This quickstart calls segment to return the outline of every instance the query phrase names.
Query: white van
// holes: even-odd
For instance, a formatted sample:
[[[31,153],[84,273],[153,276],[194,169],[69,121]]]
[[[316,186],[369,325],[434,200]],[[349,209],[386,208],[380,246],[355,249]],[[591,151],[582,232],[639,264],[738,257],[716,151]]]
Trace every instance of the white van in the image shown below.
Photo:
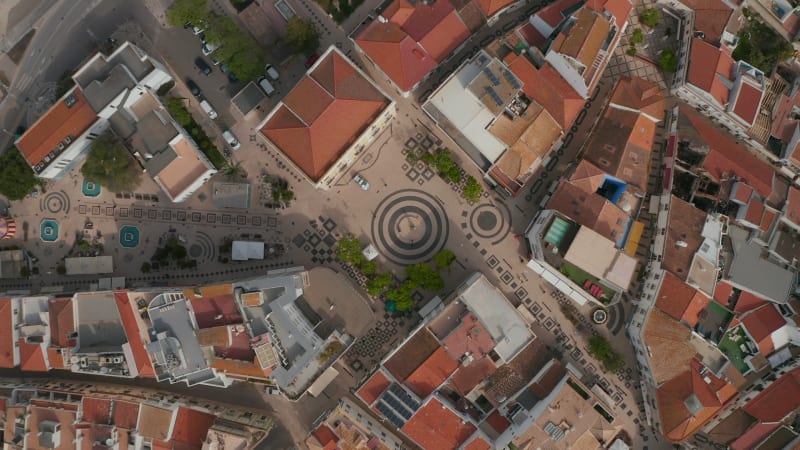
[[[275,89],[271,83],[265,78],[267,77],[262,77],[258,79],[258,84],[260,88],[264,91],[267,96],[271,96],[275,91]]]
[[[279,73],[276,68],[272,65],[268,63],[265,67],[265,71],[268,76],[274,80],[278,80],[279,78]]]
[[[208,101],[204,99],[200,103],[201,108],[203,109],[211,119],[216,119],[218,116],[217,112],[215,111]]]
[[[236,138],[230,131],[226,129],[222,132],[222,136],[226,143],[234,150],[238,150],[241,146],[239,141]]]

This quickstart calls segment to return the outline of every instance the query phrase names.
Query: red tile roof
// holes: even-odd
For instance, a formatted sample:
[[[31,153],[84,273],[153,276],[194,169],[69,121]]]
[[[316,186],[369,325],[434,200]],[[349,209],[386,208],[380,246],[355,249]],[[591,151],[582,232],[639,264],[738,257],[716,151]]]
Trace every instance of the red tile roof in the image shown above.
[[[508,6],[514,3],[514,0],[478,0],[477,2],[480,8],[488,18],[493,16]]]
[[[500,410],[496,410],[487,417],[485,422],[491,426],[498,434],[502,434],[512,423],[498,411]]]
[[[376,400],[391,383],[391,382],[381,370],[378,370],[358,389],[357,394],[364,402],[370,405]]]
[[[587,7],[601,13],[609,12],[614,18],[618,28],[622,28],[628,17],[632,9],[632,3],[628,0],[589,0],[585,3]]]
[[[48,371],[49,369],[45,354],[45,349],[41,343],[26,343],[25,338],[19,338],[18,344],[20,355],[20,368],[24,371]]]
[[[0,367],[5,368],[15,368],[14,355],[13,323],[12,308],[12,300],[9,298],[0,298]]]
[[[323,446],[327,446],[327,444],[332,443],[336,443],[339,439],[327,425],[323,424],[313,431],[314,436],[316,437]],[[332,447],[336,449],[336,446]]]
[[[755,425],[746,431],[738,438],[729,444],[732,450],[752,450],[757,448],[759,444],[781,425],[780,423],[771,423],[767,424],[763,423],[756,423]]]
[[[463,450],[488,450],[492,448],[490,444],[486,442],[483,438],[479,436],[475,436],[472,440],[463,447]]]
[[[656,299],[656,306],[676,320],[683,321],[693,327],[698,324],[700,311],[703,311],[710,301],[710,299],[669,272],[666,272]]]
[[[84,396],[82,402],[83,419],[94,424],[111,424],[111,407],[112,401],[108,399],[97,398]]]
[[[134,310],[135,304],[130,301],[128,294],[124,291],[119,291],[114,293],[115,299],[120,316],[134,359],[138,372],[138,377],[144,377],[155,378],[155,373],[150,358],[145,348],[144,332],[139,326]]]
[[[71,107],[67,106],[63,99],[59,100],[23,134],[16,144],[17,147],[32,167],[43,161],[48,154],[57,148],[58,144],[70,135],[74,140],[82,135],[96,120],[97,116],[83,96],[80,88],[75,87],[72,92],[76,101]]]
[[[731,73],[735,62],[728,53],[698,38],[694,38],[692,42],[687,79],[689,83],[709,93],[723,108],[727,104],[730,93],[722,79],[731,79]]]
[[[742,82],[733,110],[735,114],[749,124],[753,124],[759,109],[763,93],[761,89]]]
[[[754,189],[750,186],[745,183],[739,182],[735,184],[736,190],[736,195],[732,198],[743,204],[747,204],[750,200],[754,191]]]
[[[523,26],[519,27],[516,31],[521,38],[529,45],[537,48],[542,49],[547,40],[547,38],[540,33],[530,22],[526,22]]]
[[[139,409],[139,404],[125,401],[115,400],[113,410],[113,423],[120,428],[130,429],[128,430],[136,429],[137,425]]]
[[[741,291],[737,302],[735,306],[734,311],[741,314],[755,309],[770,302],[761,298],[749,292],[745,291]],[[727,283],[720,283],[717,288],[717,289],[724,284],[728,286]]]
[[[664,119],[665,102],[663,93],[657,84],[642,78],[636,77],[632,78],[628,77],[623,77],[618,82],[612,94],[610,104],[626,107],[646,114],[660,121]]]
[[[47,358],[51,369],[67,369],[68,367],[64,358],[64,353],[63,349],[54,347],[47,347]]]
[[[459,367],[459,363],[449,355],[444,348],[440,347],[406,379],[404,384],[408,387],[421,398],[425,398],[435,390]]]
[[[494,373],[497,367],[490,357],[486,356],[473,362],[466,366],[459,367],[449,380],[452,386],[460,393],[465,396],[469,393],[484,380]]]
[[[733,286],[728,283],[724,281],[720,281],[717,285],[714,290],[714,300],[723,305],[727,307],[731,307],[729,300],[733,290]]]
[[[759,227],[761,226],[764,215],[765,209],[765,205],[762,201],[757,198],[753,197],[748,204],[746,212],[744,219],[748,222]]]
[[[71,298],[63,298],[55,299],[48,299],[48,310],[51,333],[51,343],[55,346],[64,348],[73,347],[75,344],[75,339],[69,339],[67,336],[75,332],[74,312],[73,303]]]
[[[402,91],[409,91],[469,36],[470,32],[450,2],[446,0],[431,3],[417,2],[413,5],[405,0],[395,0],[381,15],[389,20],[384,23],[376,19],[355,39],[356,43]]]
[[[509,68],[522,82],[525,95],[540,104],[556,121],[564,130],[568,130],[571,126],[584,105],[584,100],[551,65],[546,64],[539,70],[524,56],[511,53],[504,59]]]
[[[723,32],[733,11],[730,7],[725,4],[722,0],[682,0],[680,1],[694,11],[695,17],[694,30],[703,32],[705,42],[716,45],[719,44]]]
[[[800,189],[793,186],[790,186],[787,197],[787,200],[784,207],[785,219],[800,227]]]
[[[461,321],[458,326],[449,333],[442,341],[442,346],[452,359],[458,360],[466,353],[470,353],[473,358],[478,359],[487,354],[494,348],[496,344],[489,333],[483,325],[471,311],[461,319]]]
[[[547,204],[548,209],[557,210],[582,225],[593,230],[604,237],[614,242],[619,241],[623,236],[630,218],[628,214],[609,200],[593,191],[587,191],[580,186],[565,180],[560,182]]]
[[[772,190],[774,177],[774,170],[766,163],[757,158],[706,120],[694,112],[687,109],[681,109],[704,141],[708,144],[711,149],[701,165],[715,180],[720,180],[723,175],[736,174],[740,179],[753,187],[763,196],[769,196]]]
[[[553,28],[557,27],[565,17],[564,11],[569,9],[578,4],[580,1],[572,0],[559,0],[543,8],[534,15],[538,17]]]
[[[776,422],[780,421],[787,415],[792,412],[797,410],[798,405],[800,405],[800,368],[797,368],[785,374],[771,384],[743,407],[744,411],[760,420],[764,422]]]
[[[233,324],[239,324],[243,323],[243,319],[236,302],[231,288],[230,293],[218,295],[211,295],[199,297],[191,297],[190,301],[199,329],[208,328]]]
[[[363,76],[357,72],[353,65],[335,51],[331,51],[324,59],[318,62],[316,68],[289,93],[284,100],[274,111],[261,129],[261,133],[274,144],[301,170],[314,182],[318,182],[339,159],[358,137],[362,135],[389,104],[389,100]],[[311,104],[327,105],[325,108],[312,108],[305,106]]]
[[[174,441],[180,442],[197,448],[201,447],[203,441],[205,440],[208,430],[213,424],[216,418],[215,415],[197,410],[184,407],[179,407],[173,430],[172,437]]]
[[[742,316],[741,321],[748,332],[753,338],[762,350],[763,356],[768,356],[774,349],[771,338],[771,334],[785,325],[786,321],[774,305],[769,303],[747,313]]]
[[[469,438],[477,428],[470,422],[463,423],[461,418],[451,408],[444,405],[436,398],[432,398],[425,406],[421,407],[400,430],[424,449],[449,450],[455,450]]]

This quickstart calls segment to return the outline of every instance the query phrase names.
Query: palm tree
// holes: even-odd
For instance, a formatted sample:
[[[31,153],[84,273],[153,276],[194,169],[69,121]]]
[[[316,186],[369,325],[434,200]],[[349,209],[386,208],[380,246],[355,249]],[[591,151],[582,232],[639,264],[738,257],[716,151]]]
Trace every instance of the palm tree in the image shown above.
[[[228,161],[223,167],[221,171],[224,175],[227,180],[232,181],[240,177],[245,178],[247,174],[239,161],[234,162]]]

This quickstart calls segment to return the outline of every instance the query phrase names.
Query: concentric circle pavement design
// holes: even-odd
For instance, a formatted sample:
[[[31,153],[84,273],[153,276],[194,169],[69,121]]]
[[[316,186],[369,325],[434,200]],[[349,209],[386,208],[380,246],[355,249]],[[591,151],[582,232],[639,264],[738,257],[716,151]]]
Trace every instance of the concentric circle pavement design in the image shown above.
[[[44,195],[40,201],[40,210],[43,212],[48,212],[54,214],[64,212],[64,213],[68,212],[70,205],[70,201],[68,195],[63,191],[53,191]]]
[[[194,259],[206,260],[213,261],[216,256],[216,246],[213,239],[207,234],[201,231],[195,233],[194,241],[189,249],[190,256]]]
[[[437,199],[423,191],[410,189],[396,192],[390,195],[379,204],[372,225],[372,239],[380,252],[388,259],[398,264],[408,265],[427,260],[444,247],[449,231],[449,223],[444,208]]]
[[[503,238],[510,230],[510,220],[508,212],[492,204],[487,203],[479,205],[472,210],[469,217],[469,225],[472,232],[476,235],[482,238],[487,239]]]

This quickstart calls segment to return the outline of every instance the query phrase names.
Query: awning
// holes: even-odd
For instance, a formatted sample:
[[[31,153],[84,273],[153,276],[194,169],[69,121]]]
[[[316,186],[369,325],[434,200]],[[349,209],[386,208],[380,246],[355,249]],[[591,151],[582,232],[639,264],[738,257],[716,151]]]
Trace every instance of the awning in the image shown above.
[[[629,237],[625,247],[624,253],[629,256],[635,257],[638,247],[644,228],[644,223],[638,221],[634,221],[632,225],[629,233]]]

